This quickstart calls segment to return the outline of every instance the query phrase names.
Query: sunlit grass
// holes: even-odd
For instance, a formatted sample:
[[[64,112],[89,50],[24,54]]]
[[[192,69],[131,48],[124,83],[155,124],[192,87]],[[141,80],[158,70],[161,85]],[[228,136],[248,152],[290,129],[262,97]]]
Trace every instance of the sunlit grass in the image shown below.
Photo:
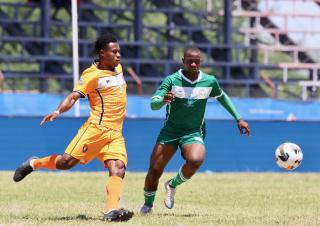
[[[155,204],[153,214],[146,217],[139,216],[138,211],[143,203],[143,187],[145,173],[130,173],[126,175],[121,206],[132,210],[136,213],[133,219],[125,223],[116,223],[116,225],[161,225],[165,226],[172,225],[225,225],[242,226],[304,225],[320,225],[320,193],[319,184],[320,178],[319,174],[238,173],[198,174],[189,181],[178,188],[174,210],[169,210],[164,207],[163,200],[164,191],[163,184],[172,174],[165,174],[161,179]],[[0,172],[0,225],[104,225],[108,223],[101,221],[105,195],[104,191],[108,173],[49,173],[41,172],[32,174],[20,183],[13,183],[12,178],[12,172]]]

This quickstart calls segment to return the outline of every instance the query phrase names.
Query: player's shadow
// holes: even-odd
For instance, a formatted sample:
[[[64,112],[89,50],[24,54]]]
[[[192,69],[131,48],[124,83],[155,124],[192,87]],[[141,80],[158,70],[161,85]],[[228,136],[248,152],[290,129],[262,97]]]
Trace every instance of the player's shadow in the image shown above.
[[[85,220],[83,221],[92,220],[98,220],[97,218],[89,217],[85,215],[81,214],[80,214],[76,216],[72,216],[58,217],[50,217],[46,219],[56,221],[65,220]]]

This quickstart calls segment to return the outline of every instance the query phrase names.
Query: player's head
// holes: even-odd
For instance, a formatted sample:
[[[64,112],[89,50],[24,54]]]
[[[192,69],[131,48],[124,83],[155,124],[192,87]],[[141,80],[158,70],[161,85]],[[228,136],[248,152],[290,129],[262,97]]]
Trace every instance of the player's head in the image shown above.
[[[100,63],[101,63],[108,66],[112,68],[116,67],[120,62],[120,56],[121,58],[120,51],[120,47],[118,43],[116,38],[111,34],[108,33],[101,36],[95,41],[95,48],[97,55],[98,53]]]
[[[184,65],[184,69],[189,72],[195,74],[193,73],[198,73],[201,63],[201,52],[199,48],[195,47],[187,47],[184,52],[184,57],[183,55],[182,61]]]

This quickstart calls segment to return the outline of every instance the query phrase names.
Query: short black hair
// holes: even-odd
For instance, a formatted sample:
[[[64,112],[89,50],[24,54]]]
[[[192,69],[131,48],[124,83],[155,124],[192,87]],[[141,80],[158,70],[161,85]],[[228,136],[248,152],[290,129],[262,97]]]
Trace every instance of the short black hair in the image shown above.
[[[186,53],[190,51],[193,52],[201,53],[200,49],[197,47],[193,46],[189,46],[187,47],[186,47],[184,51],[184,55],[188,54]]]
[[[100,50],[105,48],[107,47],[109,43],[113,42],[117,42],[117,41],[116,37],[112,34],[111,33],[107,33],[102,35],[95,41],[95,50],[97,54],[99,54]]]

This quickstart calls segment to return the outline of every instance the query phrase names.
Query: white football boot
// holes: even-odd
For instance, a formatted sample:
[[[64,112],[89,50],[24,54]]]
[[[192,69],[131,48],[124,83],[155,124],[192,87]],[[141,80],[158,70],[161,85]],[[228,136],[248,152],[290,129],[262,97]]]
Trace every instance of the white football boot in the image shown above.
[[[174,205],[174,197],[176,193],[176,188],[171,187],[169,184],[171,180],[170,180],[165,183],[165,197],[164,201],[165,205],[168,209],[172,209]]]

